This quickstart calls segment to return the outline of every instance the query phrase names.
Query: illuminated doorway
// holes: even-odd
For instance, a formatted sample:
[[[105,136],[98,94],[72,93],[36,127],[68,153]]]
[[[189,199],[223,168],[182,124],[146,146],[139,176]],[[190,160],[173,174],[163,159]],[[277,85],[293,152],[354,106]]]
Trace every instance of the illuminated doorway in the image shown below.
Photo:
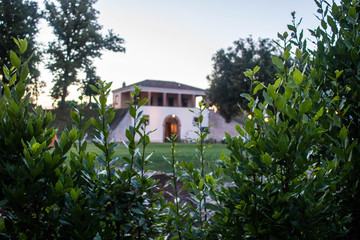
[[[178,118],[174,114],[165,118],[164,125],[164,142],[168,142],[168,138],[173,134],[175,134],[177,137],[178,142],[180,139],[180,122]]]

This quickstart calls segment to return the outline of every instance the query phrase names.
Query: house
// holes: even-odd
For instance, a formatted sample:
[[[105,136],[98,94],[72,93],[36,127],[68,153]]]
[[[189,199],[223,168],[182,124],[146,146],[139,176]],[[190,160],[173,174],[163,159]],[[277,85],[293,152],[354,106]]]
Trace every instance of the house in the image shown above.
[[[146,105],[142,106],[143,115],[149,119],[147,129],[156,131],[150,134],[150,138],[152,142],[165,142],[172,134],[176,134],[181,141],[192,141],[198,137],[195,132],[197,129],[194,123],[198,120],[196,103],[205,97],[205,90],[176,82],[155,80],[145,80],[134,84],[140,86],[142,90],[140,95],[140,99],[148,98],[149,100]],[[114,122],[111,127],[111,136],[115,138],[115,141],[126,141],[125,130],[133,123],[130,115],[127,111],[123,111],[124,113],[119,116]],[[129,107],[126,101],[131,101],[131,93],[134,89],[132,85],[113,90],[113,105],[115,109],[125,109]],[[220,115],[208,110],[204,115],[202,124],[204,128],[214,124],[208,119],[215,119],[218,121]],[[220,142],[225,132],[213,134],[210,132],[209,137]],[[235,123],[229,125],[235,132]],[[224,120],[220,125],[226,125]]]

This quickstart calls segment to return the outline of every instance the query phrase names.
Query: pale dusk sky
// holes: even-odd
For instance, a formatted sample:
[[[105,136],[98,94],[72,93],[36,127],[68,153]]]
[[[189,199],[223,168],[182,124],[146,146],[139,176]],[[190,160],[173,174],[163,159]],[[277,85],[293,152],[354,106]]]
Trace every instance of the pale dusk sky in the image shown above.
[[[277,39],[277,32],[283,32],[287,30],[286,25],[291,23],[291,12],[295,11],[298,19],[303,18],[301,26],[305,29],[318,27],[319,23],[314,15],[317,9],[315,2],[310,0],[191,0],[99,0],[94,7],[100,11],[99,23],[104,26],[104,34],[107,29],[111,29],[125,40],[126,53],[120,53],[104,52],[102,58],[95,60],[98,75],[104,80],[113,82],[112,90],[121,87],[124,80],[129,85],[147,79],[174,81],[205,89],[208,87],[207,75],[211,74],[212,68],[212,57],[218,49],[230,47],[234,41],[240,38],[245,38],[251,35],[254,39],[263,38]],[[51,81],[52,75],[41,65],[42,79],[47,82],[47,88],[39,100],[39,104],[45,106],[51,105],[52,101],[50,97]],[[38,41],[47,45],[46,40],[51,39],[51,29],[46,28],[46,23],[42,23]],[[80,93],[77,86],[71,88],[68,100],[77,99]],[[308,31],[304,31],[309,37]]]

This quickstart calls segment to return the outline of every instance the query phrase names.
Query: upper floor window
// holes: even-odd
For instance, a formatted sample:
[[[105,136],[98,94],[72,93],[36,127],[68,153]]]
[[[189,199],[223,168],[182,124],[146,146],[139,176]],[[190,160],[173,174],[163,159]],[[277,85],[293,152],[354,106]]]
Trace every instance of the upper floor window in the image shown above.
[[[182,107],[188,107],[188,98],[182,98]]]
[[[174,106],[174,98],[170,97],[169,99],[168,97],[168,106]]]

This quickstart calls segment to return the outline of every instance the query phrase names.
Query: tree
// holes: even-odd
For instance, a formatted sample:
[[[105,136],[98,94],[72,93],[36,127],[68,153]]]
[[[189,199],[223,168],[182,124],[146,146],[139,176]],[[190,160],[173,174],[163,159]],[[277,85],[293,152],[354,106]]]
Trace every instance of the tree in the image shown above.
[[[51,96],[56,100],[60,99],[60,108],[64,108],[69,86],[80,82],[76,74],[81,70],[92,67],[92,59],[101,57],[102,50],[106,49],[116,52],[124,52],[126,48],[122,47],[124,40],[110,30],[106,36],[102,35],[101,31],[103,27],[97,22],[99,12],[93,7],[97,0],[57,0],[57,4],[47,1],[45,2],[46,12],[46,19],[53,28],[53,32],[57,39],[49,44],[48,53],[50,56],[50,62],[46,67],[55,74],[55,78],[53,79],[54,85],[52,89]]]
[[[39,80],[40,73],[37,68],[37,64],[40,60],[40,52],[36,46],[35,37],[38,32],[37,24],[41,16],[38,10],[38,4],[36,1],[26,0],[25,1],[19,0],[2,0],[0,3],[0,64],[0,74],[4,75],[2,66],[6,65],[10,66],[10,49],[17,49],[16,43],[14,42],[13,38],[26,38],[28,41],[27,51],[21,56],[25,59],[28,59],[32,53],[32,56],[28,64],[30,73],[29,80],[29,86],[32,93],[36,99],[41,93],[41,88],[45,86],[44,82]],[[5,77],[3,81],[6,81]]]
[[[86,74],[86,78],[82,80],[82,88],[85,95],[89,97],[89,108],[93,107],[92,106],[92,96],[95,96],[99,94],[96,92],[90,87],[91,85],[96,86],[97,84],[101,79],[100,77],[96,75],[96,68],[92,66],[91,67],[87,67],[85,70]]]
[[[251,82],[242,74],[248,69],[252,69],[256,66],[260,66],[261,70],[257,75],[257,80],[262,82],[265,84],[272,83],[275,75],[275,69],[271,61],[271,56],[276,53],[276,49],[270,39],[259,39],[257,44],[250,36],[249,38],[236,40],[233,47],[229,47],[227,50],[221,49],[213,56],[214,68],[212,74],[207,77],[211,87],[208,90],[208,96],[211,104],[217,107],[221,115],[229,122],[232,116],[238,115],[239,111],[237,103],[244,109],[248,109],[246,100],[239,95],[243,93],[249,93]],[[262,100],[262,95],[258,97]]]

